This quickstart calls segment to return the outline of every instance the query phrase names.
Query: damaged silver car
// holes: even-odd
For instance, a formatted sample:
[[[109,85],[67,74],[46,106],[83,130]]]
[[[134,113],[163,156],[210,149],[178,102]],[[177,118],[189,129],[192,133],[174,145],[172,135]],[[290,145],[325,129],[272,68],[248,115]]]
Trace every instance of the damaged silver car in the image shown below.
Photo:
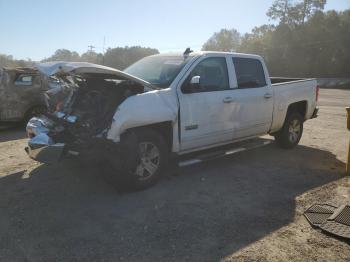
[[[42,94],[48,87],[37,70],[33,68],[4,68],[0,70],[0,122],[12,122],[27,121],[32,117],[40,114],[46,110],[44,99]]]

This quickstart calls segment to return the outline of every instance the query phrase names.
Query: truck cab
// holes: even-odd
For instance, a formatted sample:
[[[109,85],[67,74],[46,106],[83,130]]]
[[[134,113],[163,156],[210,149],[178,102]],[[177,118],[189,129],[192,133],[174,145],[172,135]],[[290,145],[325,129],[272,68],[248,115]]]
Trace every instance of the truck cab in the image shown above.
[[[255,56],[239,56],[231,54],[210,53],[202,56],[194,62],[190,69],[185,75],[183,81],[179,82],[177,90],[180,106],[182,140],[181,141],[181,151],[185,151],[200,147],[204,147],[233,140],[267,133],[270,129],[272,121],[273,105],[273,93],[266,69],[260,58]]]

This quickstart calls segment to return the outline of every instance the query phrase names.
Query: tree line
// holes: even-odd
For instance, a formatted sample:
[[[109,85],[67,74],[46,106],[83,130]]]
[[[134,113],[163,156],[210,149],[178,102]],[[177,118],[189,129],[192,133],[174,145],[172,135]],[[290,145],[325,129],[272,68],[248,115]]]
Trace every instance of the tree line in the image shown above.
[[[43,62],[54,61],[79,61],[100,64],[108,66],[122,70],[133,63],[146,56],[157,54],[160,52],[156,49],[152,48],[148,48],[137,46],[133,46],[131,47],[124,47],[108,48],[104,54],[92,51],[88,51],[80,55],[76,52],[65,49],[60,49],[56,51],[53,55],[41,61]]]
[[[104,54],[93,51],[88,51],[80,55],[77,52],[66,49],[57,49],[53,55],[40,61],[41,62],[59,61],[80,62],[87,62],[99,64],[108,66],[122,70],[133,63],[146,56],[157,54],[160,52],[157,49],[145,47],[135,46],[129,47],[124,47],[108,48]],[[29,67],[35,65],[35,62],[28,60],[15,60],[12,56],[0,54],[0,68],[5,67]]]
[[[303,77],[350,77],[350,9],[339,12],[333,10],[324,12],[326,0],[275,0],[266,13],[272,23],[266,24],[253,28],[250,33],[242,34],[235,29],[222,29],[211,36],[203,45],[202,50],[238,52],[258,54],[264,57],[272,76]],[[83,61],[101,64],[122,70],[136,61],[146,56],[160,53],[157,49],[135,46],[131,47],[108,48],[104,54],[91,51],[86,52],[80,55],[76,52],[65,49],[59,49],[51,56],[41,61]],[[0,54],[0,67],[7,66],[31,66],[35,63],[30,60],[15,60],[10,56]]]
[[[249,33],[242,35],[235,29],[223,29],[215,34],[203,45],[202,50],[232,51],[257,54],[263,56],[266,62],[272,76],[305,77],[350,77],[350,9],[341,12],[331,11],[324,12],[323,10],[327,0],[305,0],[301,1],[281,0],[276,0],[268,10],[266,15],[276,24],[265,24],[255,28]]]

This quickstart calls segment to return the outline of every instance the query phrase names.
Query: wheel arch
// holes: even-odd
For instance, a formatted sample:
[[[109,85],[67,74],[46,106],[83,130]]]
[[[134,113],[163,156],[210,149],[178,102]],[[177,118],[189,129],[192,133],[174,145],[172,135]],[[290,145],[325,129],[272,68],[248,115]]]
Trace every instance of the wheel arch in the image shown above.
[[[281,118],[278,122],[279,124],[280,125],[273,127],[273,130],[269,132],[269,134],[274,136],[275,135],[280,131],[289,115],[295,112],[299,113],[302,116],[303,120],[304,121],[305,121],[307,112],[308,104],[309,103],[305,100],[301,100],[301,101],[294,102],[289,104],[287,108],[284,112],[284,118],[282,115]]]
[[[149,124],[149,125],[138,126],[136,127],[130,128],[124,131],[124,133],[127,132],[133,132],[137,133],[138,132],[142,132],[142,130],[147,128],[151,129],[161,135],[164,139],[168,147],[168,150],[171,151],[173,146],[173,122],[171,121],[164,121],[162,122]]]
[[[290,104],[288,107],[285,118],[286,119],[289,114],[296,112],[300,114],[305,121],[307,111],[307,107],[308,105],[306,100],[302,100],[302,101],[295,102]]]

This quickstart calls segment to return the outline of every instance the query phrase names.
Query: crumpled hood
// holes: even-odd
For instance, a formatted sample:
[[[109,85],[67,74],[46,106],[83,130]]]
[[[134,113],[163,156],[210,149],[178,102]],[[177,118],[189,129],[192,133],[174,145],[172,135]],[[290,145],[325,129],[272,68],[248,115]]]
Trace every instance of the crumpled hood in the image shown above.
[[[132,80],[144,86],[148,87],[152,89],[160,89],[153,85],[148,82],[141,79],[133,76],[121,71],[110,67],[84,62],[72,62],[57,61],[53,62],[40,63],[36,67],[39,71],[46,76],[50,76],[70,73],[79,75],[86,74],[98,74],[111,75],[115,76],[119,79],[125,79]]]

